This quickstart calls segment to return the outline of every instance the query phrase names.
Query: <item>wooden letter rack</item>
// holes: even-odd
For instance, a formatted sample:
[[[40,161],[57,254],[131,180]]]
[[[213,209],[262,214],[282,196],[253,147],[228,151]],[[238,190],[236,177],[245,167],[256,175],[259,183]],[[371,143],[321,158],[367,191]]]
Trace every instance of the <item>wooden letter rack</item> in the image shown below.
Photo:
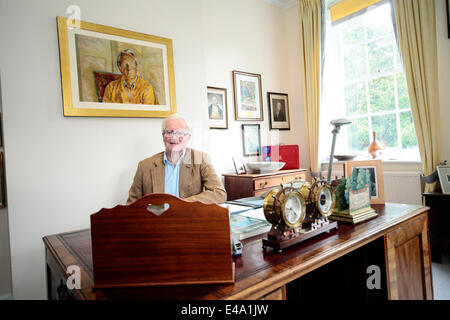
[[[94,281],[94,288],[166,285],[224,283],[234,283],[234,266],[232,258],[228,210],[217,205],[197,202],[187,202],[169,194],[150,194],[128,205],[119,205],[111,209],[102,209],[91,216],[91,229]]]

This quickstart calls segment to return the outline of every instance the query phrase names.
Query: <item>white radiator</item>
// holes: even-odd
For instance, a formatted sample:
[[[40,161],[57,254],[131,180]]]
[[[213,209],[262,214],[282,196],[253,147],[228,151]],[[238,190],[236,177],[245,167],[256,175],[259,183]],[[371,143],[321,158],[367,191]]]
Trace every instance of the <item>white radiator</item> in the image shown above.
[[[422,205],[422,191],[421,172],[391,172],[384,172],[384,180],[385,198],[386,202],[402,203],[407,204],[415,204]]]

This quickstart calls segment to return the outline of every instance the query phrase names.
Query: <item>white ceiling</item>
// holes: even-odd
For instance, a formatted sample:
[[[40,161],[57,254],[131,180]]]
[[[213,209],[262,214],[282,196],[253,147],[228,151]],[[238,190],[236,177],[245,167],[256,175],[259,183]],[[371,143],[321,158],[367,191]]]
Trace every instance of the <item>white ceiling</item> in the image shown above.
[[[298,0],[263,0],[264,2],[269,3],[275,6],[279,7],[283,9],[288,9],[295,5],[297,1]]]

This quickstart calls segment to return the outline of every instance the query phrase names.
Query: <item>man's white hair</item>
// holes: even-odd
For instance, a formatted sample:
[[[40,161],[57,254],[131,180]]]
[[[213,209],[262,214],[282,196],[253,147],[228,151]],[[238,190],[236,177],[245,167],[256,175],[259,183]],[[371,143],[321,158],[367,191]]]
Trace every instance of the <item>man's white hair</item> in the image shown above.
[[[164,119],[161,124],[161,130],[163,133],[166,128],[167,122],[170,120],[182,120],[185,124],[185,126],[186,132],[190,134],[191,132],[190,128],[186,120],[180,115],[176,113],[174,114],[173,114]]]

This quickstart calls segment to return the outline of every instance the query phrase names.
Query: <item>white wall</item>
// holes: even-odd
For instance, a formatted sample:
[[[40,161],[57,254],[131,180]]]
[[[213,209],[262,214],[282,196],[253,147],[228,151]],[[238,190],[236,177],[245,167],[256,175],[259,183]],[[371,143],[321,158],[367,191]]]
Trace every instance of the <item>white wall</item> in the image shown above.
[[[216,169],[221,172],[234,172],[231,155],[242,155],[242,140],[241,125],[245,123],[261,123],[261,145],[284,143],[284,144],[300,144],[300,163],[302,167],[309,168],[309,160],[306,147],[302,95],[301,97],[299,36],[297,6],[287,10],[278,8],[259,0],[231,0],[227,1],[217,0],[204,0],[204,26],[203,31],[204,37],[206,82],[208,86],[227,88],[229,130],[214,129],[210,131],[211,139],[215,143],[209,147],[212,153],[219,160],[216,165]],[[235,121],[232,70],[261,74],[263,110],[264,122],[240,121]],[[291,130],[270,130],[268,109],[267,92],[276,92],[287,93],[289,98]],[[254,159],[249,157],[243,161]]]

